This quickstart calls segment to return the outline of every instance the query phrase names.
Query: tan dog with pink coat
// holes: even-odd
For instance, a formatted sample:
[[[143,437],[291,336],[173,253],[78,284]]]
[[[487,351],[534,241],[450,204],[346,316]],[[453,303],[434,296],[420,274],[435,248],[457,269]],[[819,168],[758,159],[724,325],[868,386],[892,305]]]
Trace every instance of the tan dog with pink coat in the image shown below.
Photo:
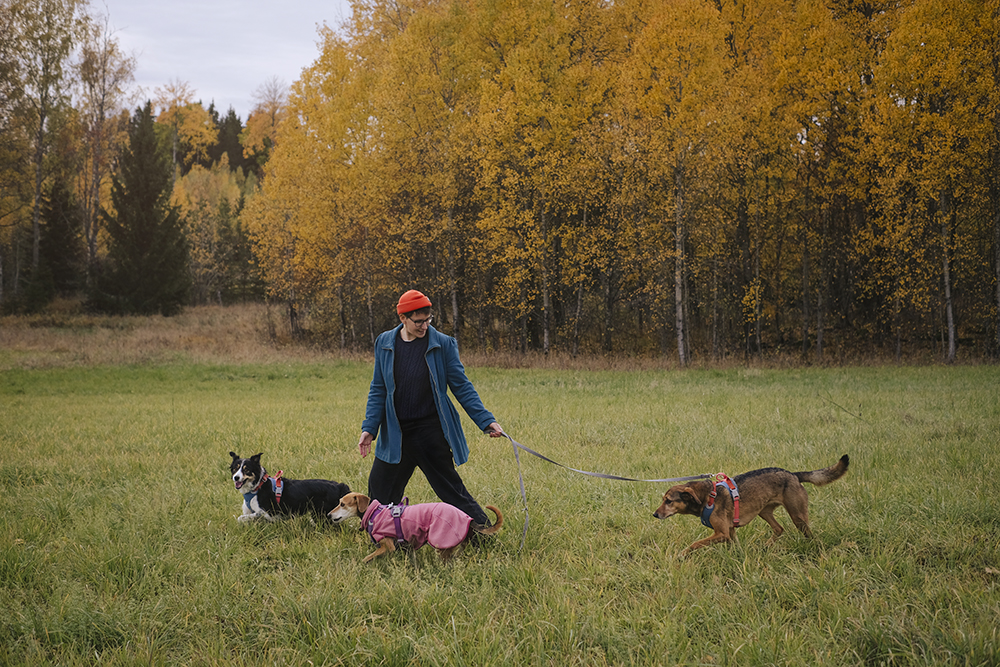
[[[483,529],[475,528],[471,517],[460,509],[446,503],[427,503],[411,505],[384,505],[360,493],[349,493],[342,497],[339,505],[328,513],[330,520],[337,523],[356,516],[361,518],[363,527],[379,547],[363,559],[365,563],[381,555],[395,551],[397,542],[406,542],[415,550],[427,543],[437,549],[443,560],[449,559],[472,534],[491,535],[498,533],[503,523],[503,516],[498,508],[489,505],[485,506],[496,515],[496,522],[491,527]]]

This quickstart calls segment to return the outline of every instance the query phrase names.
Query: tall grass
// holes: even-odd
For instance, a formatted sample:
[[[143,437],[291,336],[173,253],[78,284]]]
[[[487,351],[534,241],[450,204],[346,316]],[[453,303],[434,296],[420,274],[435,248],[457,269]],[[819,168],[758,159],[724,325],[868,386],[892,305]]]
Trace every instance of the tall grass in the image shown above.
[[[78,303],[60,301],[46,312],[38,315],[0,317],[0,370],[45,368],[110,364],[156,364],[192,361],[200,363],[275,363],[306,360],[313,361],[323,358],[318,350],[307,346],[293,346],[282,309],[254,302],[230,307],[202,306],[188,308],[180,315],[168,318],[160,316],[109,316],[86,314]]]
[[[843,452],[851,455],[851,472],[832,486],[809,488],[814,541],[798,535],[782,511],[777,516],[789,530],[771,547],[762,520],[741,529],[737,544],[699,550],[682,562],[676,554],[707,532],[693,516],[658,522],[651,516],[665,485],[593,479],[521,454],[530,521],[525,547],[519,550],[524,516],[511,444],[477,435],[468,423],[473,458],[460,472],[476,497],[504,509],[508,527],[485,546],[442,565],[429,547],[361,564],[373,546],[363,533],[295,519],[281,524],[237,525],[240,500],[229,479],[228,452],[263,453],[265,466],[291,477],[330,477],[364,491],[370,460],[360,460],[355,447],[371,370],[365,361],[316,361],[219,364],[190,362],[5,369],[0,376],[0,582],[7,598],[0,622],[0,663],[26,665],[506,665],[1000,665],[1000,504],[997,491],[1000,371],[993,367],[625,372],[472,368],[469,372],[487,404],[515,439],[571,467],[636,477],[656,478],[722,471],[732,474],[771,464],[802,471],[831,465]],[[419,473],[407,488],[411,503],[434,499]]]

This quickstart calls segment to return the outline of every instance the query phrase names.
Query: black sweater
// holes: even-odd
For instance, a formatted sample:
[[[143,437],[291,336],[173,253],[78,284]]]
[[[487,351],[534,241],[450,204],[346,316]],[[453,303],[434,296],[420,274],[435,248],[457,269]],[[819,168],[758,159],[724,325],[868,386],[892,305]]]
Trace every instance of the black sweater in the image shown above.
[[[400,335],[397,340],[393,365],[393,372],[395,384],[394,403],[398,420],[404,422],[427,417],[436,413],[430,381],[430,373],[425,357],[427,351],[429,335],[410,341],[404,341]]]

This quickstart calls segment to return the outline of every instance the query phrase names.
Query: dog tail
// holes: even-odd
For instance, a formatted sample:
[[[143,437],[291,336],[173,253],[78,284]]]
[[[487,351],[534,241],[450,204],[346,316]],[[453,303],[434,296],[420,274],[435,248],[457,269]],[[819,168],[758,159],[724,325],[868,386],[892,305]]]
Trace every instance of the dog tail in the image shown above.
[[[488,528],[475,531],[479,534],[486,535],[492,535],[498,533],[503,523],[503,516],[499,509],[495,506],[487,505],[486,508],[492,511],[496,517],[496,521]]]
[[[818,470],[794,473],[800,482],[807,482],[819,486],[827,484],[840,479],[847,471],[849,464],[849,456],[846,454],[841,457],[837,463],[829,467]]]

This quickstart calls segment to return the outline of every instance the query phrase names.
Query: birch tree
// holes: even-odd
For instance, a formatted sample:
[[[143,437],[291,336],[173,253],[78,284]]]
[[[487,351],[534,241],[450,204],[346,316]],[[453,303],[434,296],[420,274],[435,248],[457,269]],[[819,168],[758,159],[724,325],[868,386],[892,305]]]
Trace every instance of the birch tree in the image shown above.
[[[247,120],[246,126],[240,134],[240,140],[245,158],[253,163],[257,172],[266,163],[275,144],[278,128],[287,113],[289,86],[279,77],[271,77],[255,89],[252,94],[254,105]]]
[[[194,100],[195,92],[186,81],[173,80],[155,90],[154,106],[156,113],[156,123],[168,129],[171,162],[175,171],[187,169],[195,162],[205,158],[209,147],[216,141],[216,132],[210,114],[203,107],[201,103]]]
[[[99,18],[88,24],[82,41],[78,66],[79,96],[78,105],[82,126],[84,165],[80,175],[79,198],[83,213],[83,234],[87,249],[86,262],[88,287],[96,267],[100,229],[100,212],[106,200],[113,161],[127,138],[128,118],[127,105],[130,85],[134,82],[135,58],[122,52],[107,18]]]
[[[67,104],[69,97],[69,60],[72,48],[80,34],[82,24],[81,3],[77,0],[19,0],[13,5],[18,55],[24,103],[30,129],[31,153],[30,160],[33,174],[31,226],[32,234],[31,269],[33,276],[38,271],[43,187],[46,176],[46,160],[52,146],[59,108]]]
[[[682,0],[678,2],[654,3],[626,63],[623,84],[629,103],[646,126],[646,136],[641,138],[649,147],[651,180],[659,187],[665,202],[663,228],[672,240],[671,252],[663,259],[673,262],[672,283],[674,322],[678,362],[684,367],[690,362],[689,328],[690,324],[687,295],[689,249],[688,237],[692,216],[691,208],[700,175],[704,175],[705,150],[719,117],[718,107],[723,70],[722,27],[718,10],[698,0]]]
[[[934,276],[936,284],[924,284],[938,293],[945,341],[944,357],[949,362],[956,361],[957,329],[954,294],[955,251],[968,241],[970,216],[967,208],[976,178],[976,168],[984,149],[988,150],[991,127],[975,104],[975,86],[981,83],[982,34],[970,28],[976,25],[979,8],[967,3],[954,4],[945,0],[918,0],[899,13],[899,21],[889,39],[881,66],[879,145],[898,160],[895,164],[885,161],[884,189],[897,200],[899,209],[886,211],[891,225],[907,227],[918,223],[932,253],[925,255],[927,261],[935,262],[935,271],[924,262],[907,262],[906,270]]]
[[[482,59],[491,68],[483,86],[478,123],[478,147],[481,152],[478,192],[484,208],[479,224],[486,244],[486,256],[497,272],[499,283],[497,305],[511,312],[519,323],[520,348],[527,348],[529,316],[538,311],[540,347],[546,355],[551,347],[553,298],[561,279],[559,275],[561,238],[574,207],[579,201],[573,165],[583,158],[583,131],[602,98],[602,90],[590,86],[601,39],[589,2],[572,2],[560,7],[534,0],[513,0],[499,3],[484,3],[473,21],[484,29]]]

